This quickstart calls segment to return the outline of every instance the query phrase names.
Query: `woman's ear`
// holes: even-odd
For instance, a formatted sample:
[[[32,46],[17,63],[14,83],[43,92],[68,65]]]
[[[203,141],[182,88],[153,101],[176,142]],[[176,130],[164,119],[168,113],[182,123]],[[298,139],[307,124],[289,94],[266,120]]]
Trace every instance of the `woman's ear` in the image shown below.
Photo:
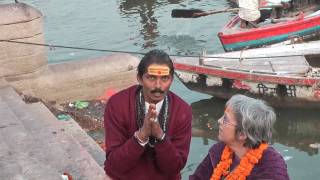
[[[242,141],[245,141],[247,139],[247,135],[243,132],[239,132],[241,133],[238,133],[238,139]]]

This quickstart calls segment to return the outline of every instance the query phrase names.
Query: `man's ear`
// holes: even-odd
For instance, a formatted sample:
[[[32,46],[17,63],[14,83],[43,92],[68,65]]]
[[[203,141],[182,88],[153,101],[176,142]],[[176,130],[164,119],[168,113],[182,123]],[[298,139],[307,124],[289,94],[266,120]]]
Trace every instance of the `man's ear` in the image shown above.
[[[142,79],[139,75],[135,76],[137,77],[137,80],[140,85],[142,85]]]

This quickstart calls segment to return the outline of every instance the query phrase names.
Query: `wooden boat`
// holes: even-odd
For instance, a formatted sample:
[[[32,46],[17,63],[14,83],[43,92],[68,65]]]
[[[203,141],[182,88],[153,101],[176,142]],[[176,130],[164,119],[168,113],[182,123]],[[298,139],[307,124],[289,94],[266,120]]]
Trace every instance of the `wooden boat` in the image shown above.
[[[250,49],[239,51],[234,51],[225,53],[221,53],[212,55],[205,55],[211,58],[219,57],[222,58],[246,58],[263,57],[278,56],[299,55],[303,54],[304,55],[316,55],[320,54],[320,40],[311,41],[305,42],[299,42],[299,38],[298,40],[297,38],[298,42],[294,41],[294,39],[291,41],[286,41],[268,46],[269,47],[257,48]]]
[[[293,107],[320,108],[320,54],[316,55],[303,55],[281,56],[268,57],[240,58],[211,57],[201,58],[196,58],[188,57],[175,59],[174,62],[176,70],[176,74],[180,81],[187,87],[192,90],[212,95],[218,98],[228,99],[235,94],[244,94],[253,97],[264,99],[274,106],[281,107]]]
[[[305,12],[301,11],[300,13],[296,12],[290,12],[292,18],[285,17],[281,19],[277,19],[276,21],[271,21],[271,19],[268,19],[264,22],[257,25],[260,27],[254,28],[249,28],[245,29],[240,27],[240,18],[238,15],[232,18],[231,21],[226,24],[218,34],[218,36],[223,47],[226,52],[239,50],[251,48],[259,47],[284,41],[297,36],[302,37],[309,36],[316,33],[320,32],[320,16],[319,5],[315,5],[310,8],[306,9]]]

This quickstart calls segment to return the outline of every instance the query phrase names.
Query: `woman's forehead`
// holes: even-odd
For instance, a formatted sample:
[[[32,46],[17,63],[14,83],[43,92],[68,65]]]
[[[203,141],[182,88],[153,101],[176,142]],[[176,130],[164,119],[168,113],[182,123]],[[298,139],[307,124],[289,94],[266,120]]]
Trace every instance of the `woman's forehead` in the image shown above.
[[[228,106],[227,106],[224,113],[227,117],[229,120],[236,122],[236,119],[234,118],[236,118],[233,110],[232,107]]]
[[[228,106],[226,106],[225,111],[225,113],[232,114],[234,114],[232,107]]]

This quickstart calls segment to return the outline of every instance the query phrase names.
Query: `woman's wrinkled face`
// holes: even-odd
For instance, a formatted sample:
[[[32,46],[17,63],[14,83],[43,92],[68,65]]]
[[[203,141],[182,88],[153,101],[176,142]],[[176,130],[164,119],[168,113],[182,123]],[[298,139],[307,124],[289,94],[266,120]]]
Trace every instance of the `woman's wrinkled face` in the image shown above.
[[[236,141],[236,133],[237,121],[236,121],[234,113],[231,107],[227,107],[225,110],[224,114],[218,121],[219,126],[219,130],[218,139],[226,144],[230,144]]]

